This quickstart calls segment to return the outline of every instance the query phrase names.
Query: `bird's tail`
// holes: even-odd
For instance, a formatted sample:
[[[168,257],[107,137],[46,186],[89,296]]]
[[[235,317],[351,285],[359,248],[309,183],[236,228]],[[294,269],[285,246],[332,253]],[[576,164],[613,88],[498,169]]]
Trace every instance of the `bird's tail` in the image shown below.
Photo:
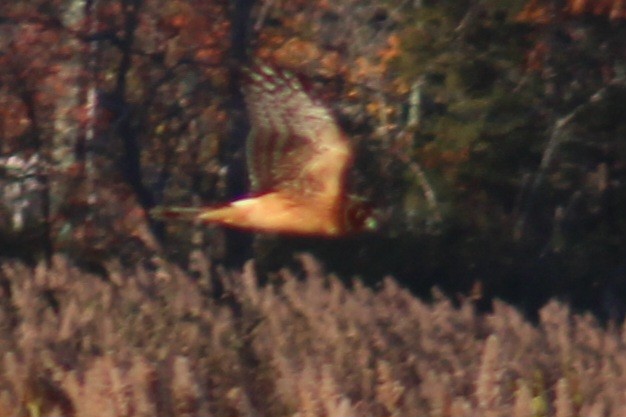
[[[196,207],[170,207],[158,206],[150,210],[150,214],[153,219],[160,220],[175,220],[192,221],[196,219],[203,209]]]
[[[150,212],[152,218],[158,220],[163,220],[198,221],[203,224],[215,223],[227,225],[245,224],[248,210],[244,207],[237,207],[227,203],[226,205],[213,207],[168,207],[160,206],[153,208]]]

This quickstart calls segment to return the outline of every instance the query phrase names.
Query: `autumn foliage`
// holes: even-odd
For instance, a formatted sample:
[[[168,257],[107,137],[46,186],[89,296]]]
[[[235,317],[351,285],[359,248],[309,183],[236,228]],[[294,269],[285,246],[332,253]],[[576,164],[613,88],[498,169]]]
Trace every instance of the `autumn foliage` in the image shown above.
[[[567,294],[580,305],[606,311],[598,300],[618,290],[625,252],[625,165],[623,112],[624,34],[620,1],[518,1],[492,2],[448,1],[268,1],[132,0],[63,3],[61,8],[42,0],[1,3],[0,8],[0,230],[1,251],[35,261],[61,251],[72,255],[84,265],[98,269],[108,260],[120,258],[126,264],[142,263],[158,253],[184,264],[191,249],[202,249],[217,264],[238,266],[255,254],[262,274],[281,267],[295,250],[314,251],[333,269],[347,276],[359,274],[374,282],[390,272],[419,290],[438,282],[447,292],[467,291],[479,281],[488,296],[521,297],[532,309],[554,294]],[[241,68],[258,59],[289,70],[305,81],[312,97],[329,108],[356,151],[348,181],[350,194],[375,209],[381,225],[377,233],[339,242],[259,238],[251,245],[252,237],[187,224],[158,222],[147,214],[156,205],[194,206],[218,204],[245,196],[250,190],[243,152],[249,125],[241,93]]]
[[[608,17],[611,20],[619,20],[626,19],[626,2],[623,0],[569,0],[562,2],[557,2],[541,0],[530,0],[518,16],[521,21],[537,23],[548,23],[553,21],[558,16],[579,16],[587,14],[591,15]]]

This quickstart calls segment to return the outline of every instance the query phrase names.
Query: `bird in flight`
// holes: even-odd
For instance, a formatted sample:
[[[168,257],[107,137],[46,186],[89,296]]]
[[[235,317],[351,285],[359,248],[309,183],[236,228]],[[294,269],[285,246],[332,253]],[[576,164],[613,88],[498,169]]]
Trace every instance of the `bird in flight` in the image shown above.
[[[251,231],[293,235],[338,236],[376,227],[368,206],[346,194],[346,176],[353,159],[353,150],[348,139],[340,129],[327,108],[311,98],[299,78],[290,72],[259,63],[243,72],[242,88],[252,129],[247,140],[247,165],[251,186],[251,196],[219,206],[201,207],[158,207],[151,212],[155,217],[163,219],[192,219],[201,223],[222,225]]]

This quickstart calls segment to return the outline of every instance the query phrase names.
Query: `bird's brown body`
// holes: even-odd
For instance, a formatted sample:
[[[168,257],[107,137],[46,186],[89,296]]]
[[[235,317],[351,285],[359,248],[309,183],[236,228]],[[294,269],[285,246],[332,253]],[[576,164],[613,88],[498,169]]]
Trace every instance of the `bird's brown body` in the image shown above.
[[[197,218],[200,222],[211,223],[220,223],[228,226],[258,231],[285,234],[316,235],[338,235],[343,233],[343,229],[333,208],[324,208],[316,206],[316,202],[296,199],[279,192],[272,192],[260,196],[238,200],[219,208],[214,208],[201,212]]]
[[[300,81],[292,74],[260,65],[253,70],[246,71],[242,88],[251,124],[251,130],[247,145],[247,162],[252,189],[251,196],[217,207],[189,208],[160,208],[155,213],[159,218],[191,218],[203,223],[219,224],[253,231],[300,235],[338,236],[346,233],[358,225],[353,221],[361,222],[363,216],[352,216],[349,211],[349,202],[346,196],[345,185],[346,174],[352,160],[352,150],[349,142],[325,107],[311,99]]]

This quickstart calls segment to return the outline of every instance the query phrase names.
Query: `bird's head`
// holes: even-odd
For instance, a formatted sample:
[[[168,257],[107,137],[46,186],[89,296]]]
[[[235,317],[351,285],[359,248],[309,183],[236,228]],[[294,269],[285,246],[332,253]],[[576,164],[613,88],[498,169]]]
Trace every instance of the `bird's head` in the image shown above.
[[[379,213],[369,201],[363,198],[355,196],[349,196],[346,202],[344,214],[344,218],[345,230],[349,233],[372,231],[376,231],[379,227]]]

